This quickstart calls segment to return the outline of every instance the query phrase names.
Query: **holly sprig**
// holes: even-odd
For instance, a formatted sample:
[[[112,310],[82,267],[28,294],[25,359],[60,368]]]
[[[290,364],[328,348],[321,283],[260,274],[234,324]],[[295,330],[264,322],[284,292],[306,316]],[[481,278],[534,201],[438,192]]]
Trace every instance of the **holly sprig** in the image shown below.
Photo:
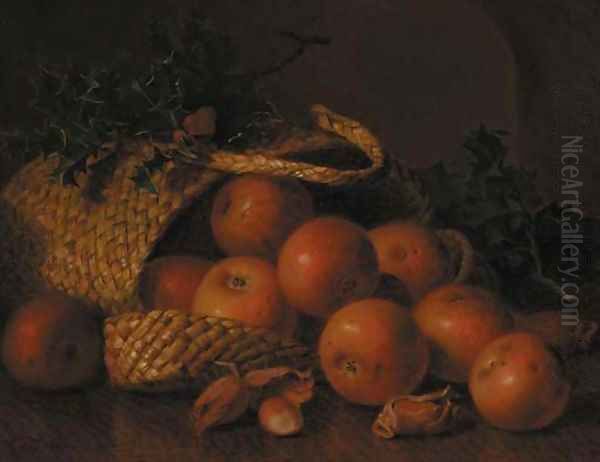
[[[234,49],[227,37],[220,33],[205,20],[191,18],[179,27],[172,20],[154,21],[149,24],[147,34],[152,57],[149,62],[139,64],[129,55],[123,54],[110,63],[94,64],[84,70],[72,65],[54,65],[40,64],[37,75],[31,78],[35,93],[30,107],[43,116],[43,123],[27,141],[28,149],[44,154],[59,153],[60,161],[51,178],[66,184],[75,184],[78,172],[87,171],[87,159],[109,143],[116,144],[124,139],[142,136],[160,138],[168,137],[186,115],[203,105],[215,105],[234,97],[239,101],[242,90],[249,83],[238,79],[236,89],[230,88],[226,76],[234,67]],[[134,178],[139,187],[150,189],[146,172],[161,167],[160,163],[166,161],[165,157],[157,156],[139,169]],[[111,160],[105,158],[104,165],[110,167]],[[249,103],[248,96],[243,103]]]
[[[560,303],[561,291],[561,278],[557,271],[560,257],[561,230],[560,203],[556,202],[545,204],[535,188],[536,173],[515,165],[508,160],[508,149],[503,139],[510,133],[503,130],[493,130],[481,125],[478,129],[467,131],[461,156],[453,161],[440,161],[422,172],[435,207],[438,225],[459,229],[466,234],[483,257],[500,275],[505,286],[503,292],[510,295],[517,305],[555,306]],[[600,229],[600,221],[587,216],[582,223],[582,229],[587,229],[585,251],[600,257],[600,233],[591,231]],[[600,276],[600,266],[596,263],[599,258],[583,258],[579,274],[582,284]]]
[[[181,125],[183,119],[202,106],[214,106],[218,115],[217,133],[212,141],[218,146],[230,143],[239,150],[266,136],[265,121],[280,120],[272,106],[259,95],[256,84],[258,79],[282,70],[285,66],[302,55],[309,46],[329,44],[329,39],[321,37],[307,37],[282,31],[279,35],[295,41],[298,45],[290,56],[263,70],[244,72],[239,67],[236,47],[230,38],[212,25],[210,21],[196,15],[182,19],[163,18],[150,21],[146,31],[146,42],[150,49],[150,59],[140,60],[125,51],[108,63],[92,63],[83,68],[69,63],[52,64],[41,61],[31,81],[35,94],[30,104],[31,109],[41,115],[42,123],[33,131],[10,137],[9,144],[27,152],[29,156],[57,154],[60,160],[50,179],[66,185],[77,185],[77,174],[88,171],[88,158],[104,150],[99,163],[94,163],[94,171],[109,174],[113,171],[118,150],[105,150],[104,146],[117,146],[129,138],[144,137],[159,141],[171,140],[173,130]],[[173,157],[156,155],[137,170],[132,178],[140,188],[156,192],[149,175]]]

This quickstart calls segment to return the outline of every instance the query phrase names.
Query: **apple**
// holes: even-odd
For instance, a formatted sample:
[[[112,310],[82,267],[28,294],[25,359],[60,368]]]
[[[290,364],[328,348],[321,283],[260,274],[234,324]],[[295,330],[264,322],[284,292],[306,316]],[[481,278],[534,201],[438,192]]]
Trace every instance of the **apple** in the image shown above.
[[[277,271],[280,286],[290,306],[307,315],[325,318],[342,306],[352,301],[370,296],[378,286],[379,276],[376,254],[365,230],[360,226],[342,218],[328,216],[316,218],[305,223],[295,230],[282,247],[277,264]]]
[[[192,313],[224,318],[236,319],[250,326],[282,331],[283,326],[287,326],[287,330],[293,330],[295,322],[288,320],[288,315],[292,315],[278,286],[276,269],[273,264],[266,260],[257,257],[245,256],[226,258],[215,264],[207,273],[195,293]]]
[[[376,250],[380,271],[385,274],[395,277],[407,291],[413,302],[418,301],[426,292],[450,279],[450,267],[447,252],[442,242],[432,229],[410,221],[399,221],[384,224],[369,231],[369,236]]]
[[[378,406],[385,404],[391,397],[411,393],[423,380],[428,370],[429,360],[429,350],[427,340],[420,332],[408,309],[389,300],[374,298],[367,298],[347,305],[334,313],[327,321],[326,325],[319,338],[318,351],[322,369],[330,385],[342,396],[353,403]]]
[[[145,310],[164,309],[176,309],[188,312],[191,311],[195,292],[201,281],[214,263],[201,257],[180,255],[160,257],[149,261],[144,267],[140,276],[139,285],[139,295]]]
[[[314,215],[311,195],[298,180],[291,178],[270,177],[265,175],[247,174],[232,179],[221,188],[214,199],[211,214],[211,227],[214,239],[221,250],[228,256],[258,256],[274,260],[280,247],[294,228]]]
[[[493,293],[482,288],[463,284],[454,283],[441,286],[426,294],[413,309],[413,316],[420,330],[430,343],[431,349],[431,371],[433,375],[445,381],[464,383],[468,381],[469,373],[478,354],[488,343],[514,328],[514,319],[502,301]]]
[[[38,296],[16,310],[9,319],[5,328],[2,346],[2,356],[4,364],[12,377],[21,384],[33,388],[55,390],[79,387],[93,381],[101,370],[103,362],[103,339],[101,318],[98,311],[75,299],[57,292]]]

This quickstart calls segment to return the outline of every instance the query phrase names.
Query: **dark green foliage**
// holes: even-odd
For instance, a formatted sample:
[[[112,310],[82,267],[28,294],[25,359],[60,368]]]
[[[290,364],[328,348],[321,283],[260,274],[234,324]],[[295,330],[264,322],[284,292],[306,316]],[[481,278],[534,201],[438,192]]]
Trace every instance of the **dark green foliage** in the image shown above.
[[[306,37],[288,32],[280,32],[280,36],[297,43],[297,47],[291,55],[265,69],[244,73],[238,69],[236,50],[229,38],[205,20],[192,15],[181,22],[172,18],[151,21],[147,29],[147,43],[151,50],[149,61],[141,62],[127,53],[120,53],[112,62],[90,65],[84,69],[68,64],[40,64],[38,73],[31,78],[36,93],[30,107],[42,115],[43,125],[29,134],[20,133],[1,142],[10,144],[15,150],[26,151],[29,158],[41,153],[47,155],[58,152],[61,162],[50,178],[65,184],[76,184],[77,173],[86,171],[88,158],[109,144],[118,146],[123,140],[142,136],[159,141],[171,140],[173,129],[180,127],[185,116],[204,106],[213,106],[217,113],[217,131],[212,141],[216,147],[225,146],[234,150],[265,143],[276,134],[274,130],[281,125],[282,119],[269,103],[260,98],[256,90],[256,81],[264,76],[281,71],[284,67],[302,55],[308,46],[329,44],[329,39],[321,37]],[[133,178],[139,187],[157,192],[150,179],[152,169],[161,168],[167,157],[157,156],[151,163],[140,168]],[[185,144],[168,158],[177,161],[186,156],[205,153],[208,147],[193,143]],[[109,154],[104,166],[95,167],[105,174],[114,166],[114,154]]]
[[[560,204],[553,204],[540,208],[541,200],[535,189],[535,174],[510,164],[506,159],[507,149],[501,138],[508,133],[501,130],[490,130],[483,126],[467,133],[463,161],[460,166],[439,162],[424,173],[440,225],[459,229],[466,233],[476,248],[500,274],[505,285],[505,293],[513,298],[516,303],[523,305],[560,305],[560,278],[557,272],[557,265],[560,259],[561,233],[560,228]],[[600,245],[597,241],[599,222],[587,217],[581,225],[587,229],[588,242],[584,245],[588,251],[600,254]],[[590,280],[600,274],[591,261],[587,265],[583,262],[580,278]]]
[[[86,70],[67,64],[56,65],[40,64],[38,73],[31,79],[36,94],[30,108],[42,114],[44,123],[31,134],[19,138],[21,149],[26,149],[34,155],[56,153],[60,154],[60,162],[51,179],[73,185],[78,172],[86,171],[86,160],[108,143],[117,144],[123,140],[139,136],[151,137],[157,140],[170,140],[173,128],[179,127],[183,118],[201,106],[215,106],[219,115],[219,126],[215,142],[223,143],[241,130],[255,112],[265,112],[265,105],[256,94],[252,80],[236,74],[236,56],[230,40],[204,20],[189,18],[184,24],[178,24],[173,20],[153,21],[148,28],[148,42],[152,49],[150,62],[139,63],[126,54],[116,57],[113,62],[91,65]],[[148,176],[152,169],[160,168],[166,157],[157,156],[151,165],[145,165],[134,177],[137,185],[151,191],[155,190]],[[95,170],[109,171],[114,165],[114,158],[110,155]]]

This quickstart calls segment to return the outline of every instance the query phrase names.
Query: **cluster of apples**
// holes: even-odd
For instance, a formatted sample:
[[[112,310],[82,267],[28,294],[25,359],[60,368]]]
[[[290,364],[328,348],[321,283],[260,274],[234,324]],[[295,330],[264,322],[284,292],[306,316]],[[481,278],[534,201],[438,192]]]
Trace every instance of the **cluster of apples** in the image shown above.
[[[450,271],[445,249],[435,234],[422,226],[408,222],[386,224],[368,232],[359,225],[340,217],[315,215],[312,197],[298,180],[249,174],[237,177],[224,185],[214,199],[211,214],[211,229],[215,241],[226,257],[215,263],[202,257],[185,255],[160,257],[147,263],[140,279],[140,297],[145,309],[175,308],[194,313],[238,319],[249,325],[278,330],[292,336],[298,313],[325,319],[348,302],[363,299],[379,292],[406,301],[418,298],[428,289],[448,279]],[[382,273],[393,274],[395,283],[381,277]]]
[[[341,396],[354,403],[377,406],[396,396],[414,392],[429,374],[447,382],[468,384],[474,402],[481,415],[496,427],[512,430],[525,430],[545,427],[562,414],[571,392],[559,363],[543,341],[532,333],[515,331],[515,322],[510,310],[492,293],[482,288],[451,282],[454,274],[446,248],[434,229],[409,221],[394,221],[367,231],[357,224],[339,216],[316,216],[311,196],[298,180],[245,174],[231,180],[222,187],[215,197],[211,214],[211,226],[214,240],[227,257],[215,263],[196,257],[163,257],[150,262],[142,275],[141,294],[146,308],[174,307],[200,314],[238,319],[250,325],[276,330],[285,336],[293,337],[299,315],[320,319],[323,325],[317,346],[322,368],[329,383]]]
[[[212,204],[211,227],[214,240],[226,256],[216,263],[197,256],[186,255],[159,257],[147,263],[140,277],[139,294],[144,309],[178,309],[192,313],[240,320],[248,325],[273,330],[290,339],[296,333],[299,316],[319,319],[322,326],[317,346],[323,372],[333,389],[352,403],[379,406],[395,396],[413,393],[429,374],[447,382],[468,384],[476,408],[489,423],[508,430],[529,430],[547,426],[564,412],[571,389],[555,356],[539,336],[515,329],[514,317],[498,297],[485,289],[451,282],[455,272],[444,244],[434,230],[411,221],[396,221],[368,230],[340,216],[316,216],[312,197],[299,180],[248,174],[231,179],[218,191]],[[36,299],[16,312],[6,327],[3,343],[3,358],[9,372],[23,384],[52,389],[77,386],[91,379],[102,364],[102,337],[99,319],[65,296],[56,294]]]

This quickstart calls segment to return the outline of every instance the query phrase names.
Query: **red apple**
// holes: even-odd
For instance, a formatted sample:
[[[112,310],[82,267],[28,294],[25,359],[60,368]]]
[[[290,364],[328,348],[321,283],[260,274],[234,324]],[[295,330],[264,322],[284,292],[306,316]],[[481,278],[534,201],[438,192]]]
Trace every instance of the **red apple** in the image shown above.
[[[369,236],[376,250],[380,271],[396,278],[407,291],[413,301],[417,301],[429,290],[443,283],[448,281],[450,272],[449,261],[445,247],[434,231],[427,227],[416,223],[408,222],[393,222],[374,228],[369,232]]]
[[[96,378],[102,369],[104,344],[100,312],[75,299],[59,293],[48,293],[35,298],[18,309],[13,313],[5,328],[2,346],[2,355],[3,361],[10,375],[23,385],[35,388],[53,390],[77,387],[84,385]]]
[[[229,256],[259,256],[274,260],[280,247],[291,231],[307,219],[313,216],[313,206],[311,196],[298,180],[291,178],[270,177],[262,175],[249,174],[233,178],[221,188],[214,199],[211,215],[211,226],[214,238],[223,252]]]
[[[176,309],[189,312],[191,311],[195,292],[201,281],[214,263],[201,257],[189,256],[165,256],[149,261],[145,266],[140,276],[139,289],[139,295],[145,310],[162,309]]]
[[[250,326],[281,330],[285,324],[290,329],[289,311],[277,282],[276,270],[273,264],[266,260],[256,257],[230,257],[220,261],[207,273],[195,294],[193,306],[193,313],[239,320]]]
[[[289,304],[294,308],[308,315],[325,318],[344,305],[352,301],[370,296],[378,285],[379,275],[375,251],[365,231],[358,225],[344,219],[333,217],[321,217],[309,221],[302,225],[291,235],[282,248],[278,260],[278,275],[280,286]]]
[[[337,311],[328,319],[325,327],[320,336],[318,348],[321,366],[330,385],[342,396],[351,402],[367,405],[381,405],[394,396],[411,393],[422,381],[427,372],[429,363],[429,351],[427,341],[420,332],[408,309],[388,300],[373,298],[368,298],[350,304]]]

